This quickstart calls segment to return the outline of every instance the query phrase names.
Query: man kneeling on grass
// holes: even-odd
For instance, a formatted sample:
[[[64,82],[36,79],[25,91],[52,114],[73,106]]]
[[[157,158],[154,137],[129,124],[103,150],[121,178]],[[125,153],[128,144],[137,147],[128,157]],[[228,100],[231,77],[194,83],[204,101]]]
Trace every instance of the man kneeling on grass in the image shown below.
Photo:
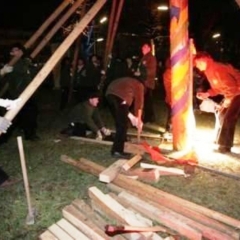
[[[99,99],[99,93],[97,92],[91,92],[85,101],[81,102],[75,106],[70,114],[70,120],[71,120],[69,125],[68,128],[62,130],[61,133],[64,134],[72,136],[77,136],[86,137],[88,132],[90,131],[95,135],[95,139],[97,140],[101,140],[105,138],[106,136],[110,136],[111,135],[111,131],[105,127],[101,118],[98,107]]]

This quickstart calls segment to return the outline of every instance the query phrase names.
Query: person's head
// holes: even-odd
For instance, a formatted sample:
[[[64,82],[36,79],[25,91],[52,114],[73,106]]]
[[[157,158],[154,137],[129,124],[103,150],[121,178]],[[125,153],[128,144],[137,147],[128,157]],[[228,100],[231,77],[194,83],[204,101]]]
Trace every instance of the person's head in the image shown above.
[[[81,58],[79,58],[78,61],[78,66],[83,66],[85,64],[83,59]]]
[[[12,47],[10,51],[10,56],[16,57],[17,56],[21,56],[25,54],[26,50],[22,44],[18,43],[17,43],[13,45],[12,46]]]
[[[88,100],[89,104],[94,107],[97,107],[99,102],[99,98],[100,96],[98,92],[94,92],[90,94]]]
[[[147,43],[144,43],[142,46],[142,54],[145,55],[150,52],[151,52],[151,44]]]
[[[91,97],[90,99],[89,97],[89,102],[91,106],[96,107],[97,107],[97,106],[99,102],[99,97]]]
[[[205,71],[207,69],[209,61],[213,60],[212,59],[210,55],[208,53],[204,52],[199,52],[195,55],[194,60],[194,65],[197,69],[201,71]]]

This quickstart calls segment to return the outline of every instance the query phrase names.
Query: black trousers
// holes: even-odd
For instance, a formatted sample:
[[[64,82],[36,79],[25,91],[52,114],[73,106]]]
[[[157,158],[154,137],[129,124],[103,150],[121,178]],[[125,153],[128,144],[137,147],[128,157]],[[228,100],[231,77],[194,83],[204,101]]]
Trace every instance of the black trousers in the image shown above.
[[[227,147],[231,148],[233,145],[235,128],[240,114],[240,95],[236,95],[233,99],[229,107],[224,109],[218,114],[219,124],[220,125],[218,131],[217,135],[216,142],[220,146]]]
[[[0,167],[0,185],[6,181],[6,179],[7,181],[9,177],[5,171]]]
[[[31,139],[31,138],[36,136],[37,122],[38,113],[38,109],[37,104],[34,99],[30,99],[25,105],[22,109],[17,117],[17,122],[18,126],[22,129],[24,133],[25,139]]]
[[[153,90],[149,88],[147,88],[145,89],[144,102],[144,106],[143,117],[143,121],[144,123],[151,122],[155,122],[155,116],[153,104]]]
[[[113,116],[115,123],[116,134],[115,135],[111,151],[111,153],[116,152],[120,152],[121,154],[124,150],[124,144],[126,140],[127,136],[128,120],[129,107],[127,104],[123,104],[123,100],[116,96],[111,94],[107,96],[107,98],[110,108],[110,110]]]

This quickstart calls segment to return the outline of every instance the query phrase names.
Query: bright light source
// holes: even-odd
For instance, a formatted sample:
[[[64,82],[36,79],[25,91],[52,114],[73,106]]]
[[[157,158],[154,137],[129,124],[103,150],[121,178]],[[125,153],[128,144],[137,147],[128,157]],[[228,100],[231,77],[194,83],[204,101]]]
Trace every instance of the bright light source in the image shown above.
[[[100,22],[101,24],[105,22],[106,20],[107,22],[107,17],[104,17],[100,19]]]
[[[100,38],[96,39],[96,42],[100,42],[104,41],[104,38]]]
[[[213,38],[218,38],[222,35],[219,33],[215,33],[217,34],[213,34],[212,37]]]
[[[164,5],[161,5],[156,8],[160,11],[167,11],[168,10],[168,6]]]

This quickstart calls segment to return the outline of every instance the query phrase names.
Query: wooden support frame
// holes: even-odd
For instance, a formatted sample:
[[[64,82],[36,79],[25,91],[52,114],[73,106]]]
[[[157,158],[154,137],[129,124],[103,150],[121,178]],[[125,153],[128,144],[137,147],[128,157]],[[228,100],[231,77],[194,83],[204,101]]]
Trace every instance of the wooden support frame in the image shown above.
[[[88,12],[76,26],[74,29],[54,53],[35,77],[32,81],[22,93],[19,97],[21,98],[21,102],[19,103],[18,107],[14,109],[7,112],[4,117],[9,120],[12,121],[13,119],[36,90],[46,78],[54,67],[65,53],[72,44],[82,32],[89,23],[93,18],[106,2],[106,0],[98,0],[92,7]]]

